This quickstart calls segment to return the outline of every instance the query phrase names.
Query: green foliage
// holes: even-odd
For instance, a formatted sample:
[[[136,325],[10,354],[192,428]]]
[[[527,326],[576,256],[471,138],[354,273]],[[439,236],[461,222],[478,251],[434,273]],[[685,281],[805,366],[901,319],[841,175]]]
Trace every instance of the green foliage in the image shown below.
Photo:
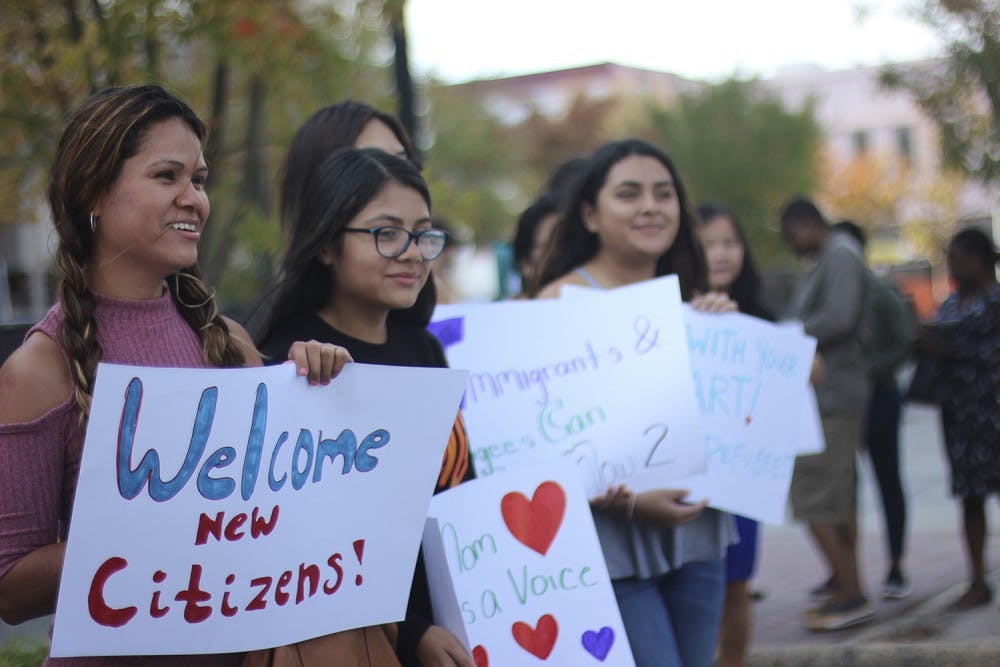
[[[48,2],[39,0],[0,3],[0,205],[0,223],[28,221],[44,199],[46,174],[65,115],[86,95],[108,85],[156,81],[181,94],[210,125],[206,154],[212,174],[208,185],[214,211],[201,245],[201,262],[209,283],[217,284],[232,262],[267,266],[281,244],[275,208],[277,173],[293,131],[316,109],[352,96],[380,106],[392,99],[392,83],[381,61],[385,48],[383,1],[318,3],[305,0],[117,0]],[[220,286],[221,301],[243,301],[268,279],[262,272],[240,270]]]
[[[43,643],[27,645],[16,641],[13,641],[0,648],[0,667],[37,667],[43,663],[48,654],[48,645]]]
[[[430,123],[433,144],[427,153],[424,174],[430,186],[435,215],[442,216],[455,226],[470,231],[479,244],[506,237],[512,224],[512,204],[518,194],[516,147],[511,145],[516,135],[493,118],[474,95],[460,88],[433,84],[427,89],[432,108]]]
[[[924,110],[934,119],[940,128],[943,153],[950,163],[986,183],[1000,182],[1000,4],[994,0],[922,0],[914,9],[917,17],[936,31],[946,46],[945,59],[913,67],[891,67],[882,72],[882,82],[886,87],[909,90]]]
[[[478,244],[511,239],[517,216],[542,189],[553,169],[569,158],[585,155],[605,141],[630,133],[613,122],[620,102],[612,99],[592,101],[578,96],[562,116],[554,118],[535,112],[517,124],[505,124],[488,110],[488,99],[475,84],[452,86],[433,84],[428,87],[433,142],[429,149],[425,174],[431,186],[435,212],[468,229]]]
[[[693,202],[717,201],[729,206],[742,221],[755,254],[763,263],[773,263],[788,256],[774,225],[778,209],[791,195],[812,193],[818,184],[818,153],[822,134],[810,106],[798,112],[787,111],[778,99],[768,94],[754,81],[729,80],[706,88],[699,93],[681,96],[677,106],[669,109],[650,107],[650,123],[657,142],[673,159]]]

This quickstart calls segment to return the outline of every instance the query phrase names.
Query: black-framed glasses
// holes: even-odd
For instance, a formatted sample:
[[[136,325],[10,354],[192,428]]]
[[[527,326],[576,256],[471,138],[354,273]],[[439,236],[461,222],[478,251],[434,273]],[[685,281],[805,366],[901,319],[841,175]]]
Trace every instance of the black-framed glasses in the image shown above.
[[[403,227],[393,226],[380,226],[372,228],[342,228],[344,232],[368,233],[373,237],[377,252],[385,258],[397,258],[407,251],[411,241],[415,241],[422,258],[428,261],[433,260],[440,256],[443,251],[447,241],[447,235],[445,231],[438,229],[427,229],[417,232],[411,232]]]

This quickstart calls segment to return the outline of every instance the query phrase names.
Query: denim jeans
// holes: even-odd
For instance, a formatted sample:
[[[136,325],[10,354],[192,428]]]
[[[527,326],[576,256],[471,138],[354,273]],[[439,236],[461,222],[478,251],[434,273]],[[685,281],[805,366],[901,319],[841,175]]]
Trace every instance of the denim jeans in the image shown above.
[[[724,597],[725,571],[724,559],[686,563],[680,568],[653,579],[628,578],[613,581],[614,590],[628,638],[635,660],[636,667],[710,667],[714,657]]]

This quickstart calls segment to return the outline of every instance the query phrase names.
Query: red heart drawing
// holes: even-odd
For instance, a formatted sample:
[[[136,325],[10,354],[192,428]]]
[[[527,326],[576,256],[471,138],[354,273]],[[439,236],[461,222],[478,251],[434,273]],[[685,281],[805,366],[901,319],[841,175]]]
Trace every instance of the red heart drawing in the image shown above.
[[[512,627],[512,633],[515,640],[523,649],[542,660],[547,659],[553,649],[558,633],[558,626],[554,617],[548,613],[539,617],[535,629],[523,622],[515,622]]]
[[[566,499],[564,490],[555,481],[545,481],[537,487],[530,502],[522,493],[512,492],[505,494],[501,502],[501,510],[504,521],[511,534],[522,544],[544,556],[552,543],[560,527],[565,511]]]
[[[486,649],[481,645],[477,645],[472,650],[472,657],[477,667],[488,667],[489,663],[488,655]]]

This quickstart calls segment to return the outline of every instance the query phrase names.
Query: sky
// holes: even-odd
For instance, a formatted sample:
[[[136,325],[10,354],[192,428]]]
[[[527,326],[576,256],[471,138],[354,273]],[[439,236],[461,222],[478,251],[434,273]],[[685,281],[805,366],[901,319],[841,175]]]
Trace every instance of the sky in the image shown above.
[[[831,70],[919,59],[940,54],[941,44],[934,35],[905,11],[918,0],[406,0],[406,16],[411,64],[417,75],[432,75],[451,83],[491,77],[515,75],[606,62],[670,72],[689,78],[713,81],[732,76],[771,76],[784,66],[816,64]]]

